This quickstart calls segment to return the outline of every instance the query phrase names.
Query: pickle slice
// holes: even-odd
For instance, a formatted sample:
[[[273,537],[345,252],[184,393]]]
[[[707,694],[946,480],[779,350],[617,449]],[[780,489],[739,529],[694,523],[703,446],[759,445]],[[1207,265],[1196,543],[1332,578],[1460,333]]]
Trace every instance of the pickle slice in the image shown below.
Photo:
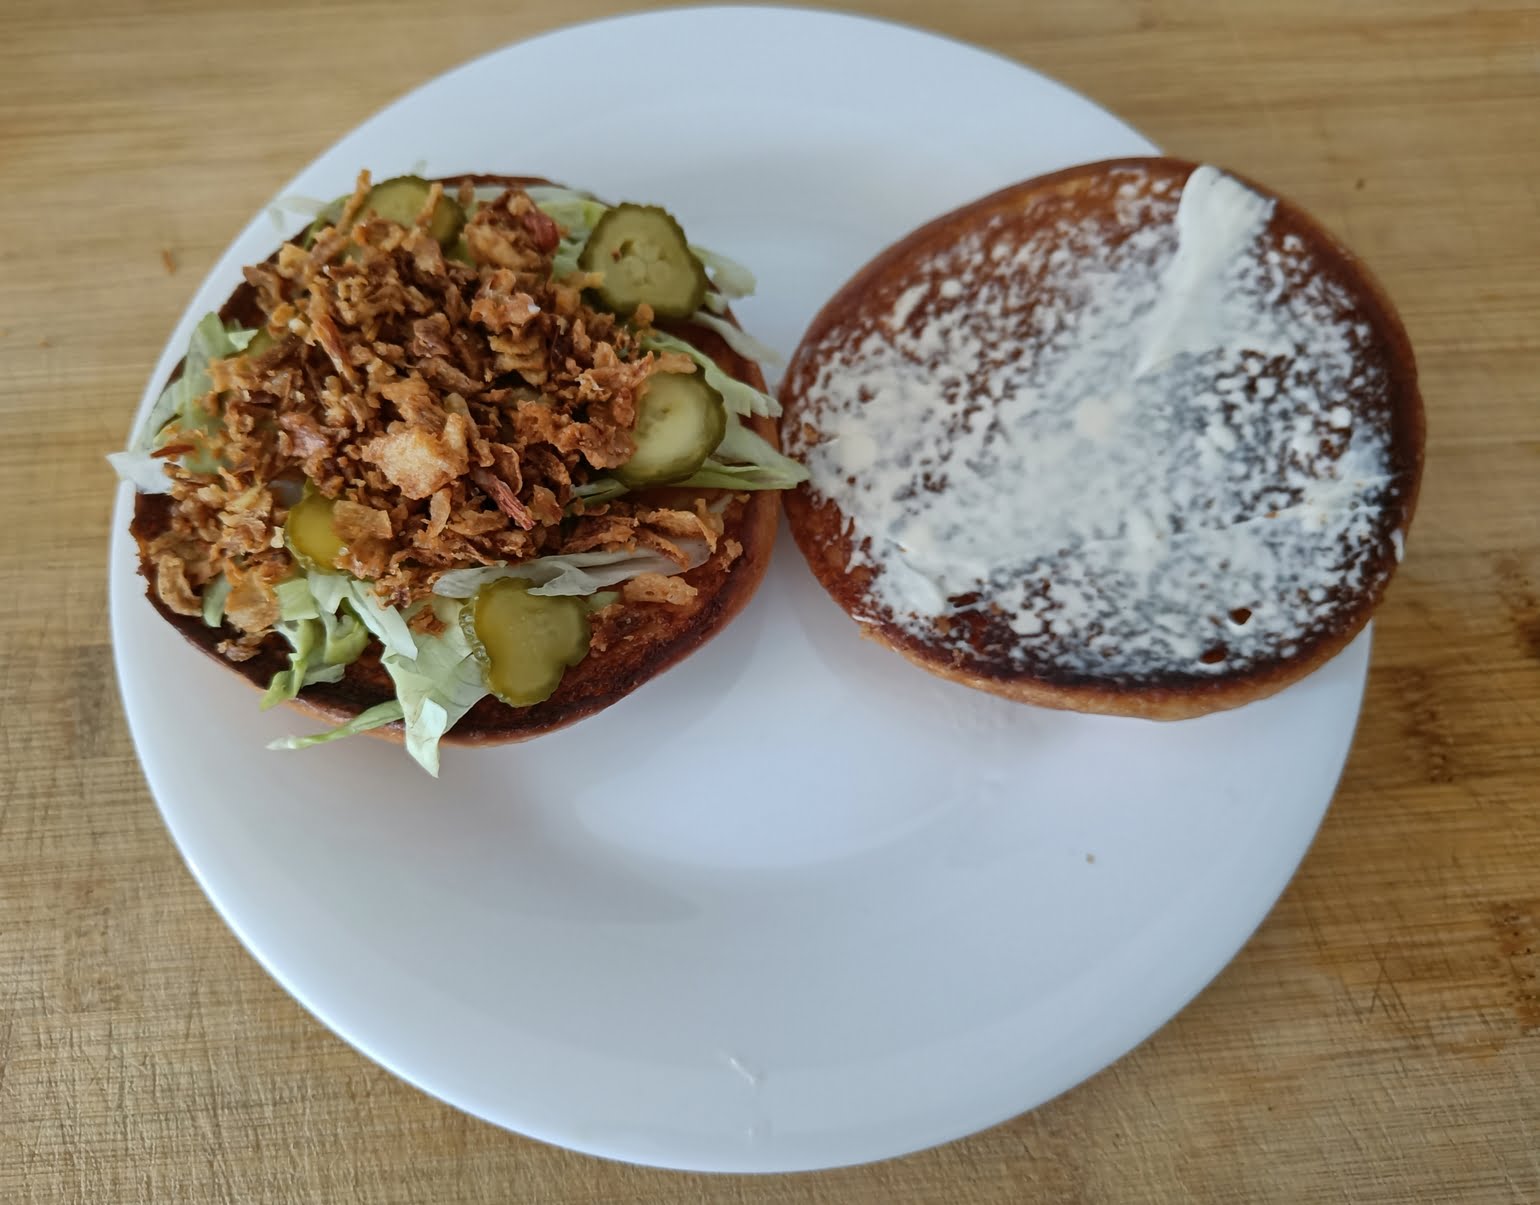
[[[704,303],[709,283],[704,266],[690,249],[685,234],[674,217],[661,207],[623,204],[608,209],[593,229],[577,260],[581,270],[603,274],[603,282],[594,290],[605,307],[622,316],[629,316],[644,302],[660,317],[686,318]]]
[[[373,186],[367,196],[358,218],[379,217],[406,227],[411,226],[427,201],[430,183],[416,176],[403,176],[390,179]],[[445,250],[455,251],[467,216],[457,201],[446,193],[437,204],[428,224],[429,231]],[[301,236],[300,244],[308,250],[322,229],[335,225],[340,220],[348,198],[341,196],[324,207]]]
[[[481,588],[472,605],[461,610],[461,627],[482,667],[488,689],[509,706],[524,707],[543,701],[555,692],[567,668],[581,662],[589,649],[590,629],[584,599],[568,596],[542,596],[529,593],[529,583],[504,578]]]
[[[290,550],[305,566],[326,570],[334,570],[345,548],[344,542],[336,533],[332,519],[334,500],[307,488],[305,495],[289,511],[285,524],[285,537]]]
[[[409,228],[428,200],[430,183],[416,176],[402,176],[383,181],[372,188],[366,198],[363,209],[364,216],[376,216]],[[438,202],[428,223],[429,231],[442,247],[448,248],[454,245],[465,222],[465,214],[456,199],[444,194]]]
[[[722,396],[697,373],[654,373],[645,381],[637,401],[637,416],[634,433],[637,448],[630,460],[612,471],[615,477],[630,488],[681,480],[696,472],[721,441],[726,431],[726,411]]]

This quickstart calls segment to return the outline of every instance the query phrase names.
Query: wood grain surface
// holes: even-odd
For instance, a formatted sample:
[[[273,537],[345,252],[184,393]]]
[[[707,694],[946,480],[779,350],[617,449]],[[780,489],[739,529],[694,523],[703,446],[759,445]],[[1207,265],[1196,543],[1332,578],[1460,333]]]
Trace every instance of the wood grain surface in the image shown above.
[[[1297,198],[1367,257],[1398,302],[1420,357],[1431,426],[1427,478],[1408,557],[1381,614],[1364,717],[1338,798],[1296,881],[1244,952],[1180,1017],[1115,1067],[1035,1113],[954,1145],[873,1167],[795,1177],[701,1177],[642,1170],[561,1152],[469,1119],[392,1078],[331,1036],[273,983],[219,922],[172,848],[139,774],[113,682],[103,575],[112,482],[101,455],[117,445],[166,333],[218,251],[291,173],[392,96],[485,49],[619,5],[541,0],[214,3],[9,0],[0,5],[0,565],[12,601],[0,610],[0,1202],[703,1202],[1540,1201],[1540,12],[1520,4],[1433,4],[1423,0],[1022,3],[1018,0],[892,1],[870,7],[1016,56],[1099,99],[1175,153],[1227,164]]]

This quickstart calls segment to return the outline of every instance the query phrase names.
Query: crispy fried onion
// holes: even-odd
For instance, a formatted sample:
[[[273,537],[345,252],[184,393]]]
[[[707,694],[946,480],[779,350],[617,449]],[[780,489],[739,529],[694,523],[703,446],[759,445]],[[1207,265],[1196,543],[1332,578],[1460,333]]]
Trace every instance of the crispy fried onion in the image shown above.
[[[678,540],[702,540],[715,552],[723,520],[699,501],[687,510],[619,502],[595,508],[574,505],[575,488],[631,457],[638,390],[651,372],[692,367],[641,351],[637,332],[583,302],[584,279],[550,280],[561,230],[517,188],[478,209],[462,231],[470,262],[448,257],[426,228],[426,213],[406,228],[367,215],[362,203],[370,181],[362,175],[336,226],[320,230],[309,249],[293,243],[244,273],[274,343],[211,366],[213,389],[200,408],[223,423],[165,432],[162,444],[187,457],[172,465],[170,526],[147,549],[158,597],[176,614],[197,615],[202,588],[223,572],[230,584],[224,617],[244,635],[221,646],[231,659],[248,658],[279,617],[276,586],[293,570],[282,527],[303,481],[334,501],[333,526],[346,547],[344,569],[372,582],[382,604],[402,606],[427,595],[443,570],[555,553],[646,548],[688,566]],[[650,574],[628,586],[625,598],[684,606],[695,593],[684,581]]]

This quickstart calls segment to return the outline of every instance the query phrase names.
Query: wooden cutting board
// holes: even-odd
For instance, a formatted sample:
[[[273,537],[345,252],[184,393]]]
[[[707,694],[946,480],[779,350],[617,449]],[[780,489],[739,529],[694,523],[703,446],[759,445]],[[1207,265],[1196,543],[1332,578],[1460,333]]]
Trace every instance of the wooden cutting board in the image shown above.
[[[1221,162],[1290,194],[1344,236],[1375,268],[1400,306],[1420,357],[1430,425],[1427,482],[1406,561],[1380,617],[1365,713],[1338,798],[1297,879],[1245,951],[1179,1018],[1117,1066],[1037,1112],[961,1143],[874,1167],[792,1178],[710,1178],[641,1170],[556,1151],[472,1120],[402,1084],[329,1035],[278,988],[222,927],[171,846],[141,780],[115,690],[105,614],[105,556],[112,481],[101,455],[118,444],[166,332],[220,249],[277,186],[339,135],[392,97],[465,58],[544,28],[616,11],[616,4],[559,0],[226,5],[8,0],[0,9],[0,568],[12,601],[0,610],[0,1200],[8,1202],[633,1202],[1540,1201],[1540,16],[1534,8],[1384,0],[1206,4],[1159,0],[864,5],[1015,56],[1100,100],[1177,154]]]

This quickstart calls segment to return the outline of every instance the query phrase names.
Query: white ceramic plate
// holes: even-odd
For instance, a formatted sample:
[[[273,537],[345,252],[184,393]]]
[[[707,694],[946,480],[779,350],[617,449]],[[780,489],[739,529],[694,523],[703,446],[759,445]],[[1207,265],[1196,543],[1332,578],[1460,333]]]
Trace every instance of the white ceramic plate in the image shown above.
[[[1164,1023],[1230,959],[1277,898],[1319,824],[1349,746],[1368,658],[1367,639],[1286,694],[1234,713],[1168,726],[1038,711],[942,683],[861,639],[784,539],[765,586],[743,616],[702,652],[598,717],[524,747],[448,751],[437,783],[391,746],[362,739],[291,755],[263,751],[268,739],[307,724],[291,714],[258,714],[255,693],[184,645],[144,602],[129,543],[126,493],[119,500],[110,573],[114,639],[127,712],[152,790],[186,859],[217,908],[258,959],[316,1016],[367,1055],[455,1106],[548,1142],[636,1162],[697,1169],[777,1172],[879,1159],[955,1138],[1035,1106],[1097,1071]],[[810,11],[724,8],[656,13],[567,29],[495,52],[417,90],[348,135],[282,191],[324,197],[346,191],[357,169],[533,173],[673,208],[696,240],[740,257],[760,272],[760,294],[740,311],[748,327],[788,352],[821,302],[876,250],[929,217],[1002,185],[1074,162],[1151,151],[1148,141],[1087,101],[1009,61],[911,29]],[[163,353],[144,404],[183,352],[190,330],[277,241],[272,219],[259,214],[216,265]]]

